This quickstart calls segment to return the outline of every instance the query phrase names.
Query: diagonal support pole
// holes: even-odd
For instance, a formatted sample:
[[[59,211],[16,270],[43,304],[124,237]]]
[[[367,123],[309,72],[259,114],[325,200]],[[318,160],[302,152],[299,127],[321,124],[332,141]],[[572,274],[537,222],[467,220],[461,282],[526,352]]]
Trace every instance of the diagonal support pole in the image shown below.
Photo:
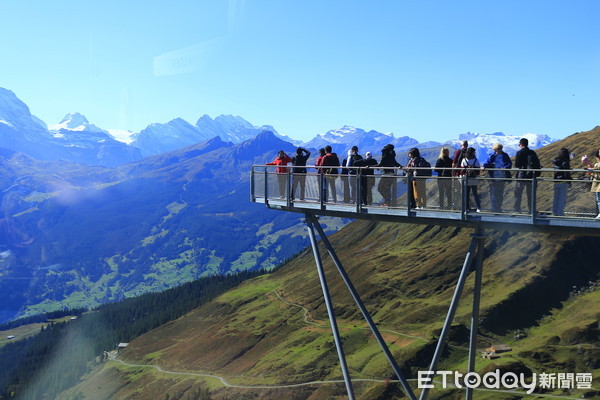
[[[444,325],[442,329],[434,355],[428,371],[432,374],[435,370],[440,357],[455,314],[464,285],[467,277],[474,253],[477,247],[478,239],[473,235],[462,269],[451,303]],[[421,400],[426,400],[430,388],[426,387],[422,391],[419,398]],[[431,379],[433,377],[427,376]]]
[[[477,251],[475,277],[474,286],[472,311],[471,320],[471,326],[469,350],[469,355],[468,372],[474,372],[475,370],[477,335],[479,324],[480,301],[482,282],[485,238],[481,228],[477,228],[474,237],[477,241]],[[466,390],[466,400],[473,400],[473,388],[468,386]]]
[[[307,220],[307,229],[313,250],[322,289],[333,333],[339,360],[342,371],[349,400],[354,400],[354,393],[351,380],[348,369],[337,324],[334,310],[330,295],[318,246],[315,235],[313,224],[308,213],[306,214]]]
[[[322,241],[327,249],[348,289],[366,321],[377,340],[396,375],[403,387],[408,397],[412,400],[417,400],[409,384],[403,375],[388,347],[371,317],[363,302],[342,265],[333,248],[317,219],[314,215],[306,214],[306,220],[315,227]]]

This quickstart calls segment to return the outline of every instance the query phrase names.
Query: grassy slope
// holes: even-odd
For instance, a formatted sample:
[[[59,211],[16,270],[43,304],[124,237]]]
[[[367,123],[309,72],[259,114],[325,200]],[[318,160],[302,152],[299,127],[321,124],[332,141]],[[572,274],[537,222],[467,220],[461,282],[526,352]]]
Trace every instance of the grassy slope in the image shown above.
[[[276,273],[249,281],[180,319],[136,339],[122,356],[130,362],[158,365],[167,370],[203,372],[225,376],[232,383],[256,385],[340,378],[340,372],[311,251],[306,251]],[[598,329],[600,294],[594,289],[577,296],[570,296],[574,286],[581,287],[599,278],[595,250],[600,242],[596,239],[526,234],[491,233],[487,239],[482,307],[483,345],[493,342],[506,342],[514,351],[497,361],[498,365],[519,362],[539,372],[593,372],[596,380],[600,377]],[[334,246],[400,364],[406,363],[407,373],[414,375],[416,367],[422,368],[428,364],[432,338],[441,327],[469,241],[468,232],[445,228],[373,223],[359,220],[332,237]],[[391,372],[340,280],[333,272],[332,264],[325,255],[325,263],[352,376],[381,379],[391,376]],[[191,389],[181,390],[184,381],[191,388],[198,380],[182,376],[165,376],[151,370],[126,368],[109,362],[104,368],[69,393],[92,393],[86,389],[110,375],[117,377],[112,398],[144,398],[157,398],[151,387],[160,384],[162,394],[191,393]],[[559,148],[564,146],[579,154],[600,147],[600,127],[537,151],[545,167]],[[285,398],[344,398],[343,387],[327,387],[282,390]],[[281,398],[276,390],[248,390],[219,388],[213,394],[213,398]],[[449,368],[465,368],[464,340],[457,334],[442,366]],[[394,398],[397,391],[382,385],[358,384],[362,398]],[[468,326],[472,281],[470,276],[454,322]],[[513,330],[525,331],[526,339],[514,341]],[[495,367],[490,361],[479,360],[479,370]],[[506,398],[501,395],[478,393],[477,398]],[[218,384],[210,380],[202,388],[214,388]]]

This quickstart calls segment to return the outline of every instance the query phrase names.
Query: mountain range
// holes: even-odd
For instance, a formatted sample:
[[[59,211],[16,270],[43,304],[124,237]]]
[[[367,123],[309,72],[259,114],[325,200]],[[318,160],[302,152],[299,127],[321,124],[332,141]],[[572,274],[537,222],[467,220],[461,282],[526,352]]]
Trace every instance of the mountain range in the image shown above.
[[[67,114],[59,124],[48,125],[31,114],[28,107],[10,91],[0,88],[0,153],[2,198],[2,231],[0,237],[0,286],[6,295],[0,306],[0,321],[64,307],[86,307],[172,286],[202,276],[246,269],[271,268],[300,250],[304,232],[300,218],[267,210],[247,202],[248,171],[251,165],[272,161],[280,148],[291,154],[296,147],[268,130],[269,126],[255,127],[240,117],[220,116],[214,119],[204,114],[194,126],[179,118],[165,124],[153,124],[138,134],[131,145],[113,139],[107,131],[94,125],[79,113]],[[317,137],[305,146],[317,146],[330,142],[338,149],[357,144],[363,153],[372,147],[374,153],[385,143],[394,143],[401,163],[406,164],[405,149],[415,146],[423,147],[422,154],[434,161],[441,143],[420,143],[408,137],[396,138],[392,135],[345,126]],[[329,225],[328,232],[333,232],[348,222],[324,219]],[[493,140],[514,140],[496,133]]]
[[[266,131],[252,139],[238,144],[223,141],[217,137],[198,144],[112,168],[57,161],[40,161],[19,153],[7,151],[0,157],[3,213],[0,226],[0,275],[0,289],[4,295],[0,312],[0,321],[66,307],[87,307],[173,286],[203,276],[250,269],[271,268],[302,249],[304,231],[299,225],[301,217],[272,212],[247,201],[250,165],[273,159],[280,148],[291,152],[295,147]],[[335,221],[328,231],[335,231],[346,222]]]
[[[346,399],[336,352],[311,249],[306,249],[275,272],[246,282],[187,314],[133,340],[117,359],[102,363],[80,383],[64,392],[59,398],[86,397],[152,399],[158,387],[164,396],[196,396],[201,399]],[[475,370],[481,375],[497,369],[504,373],[591,374],[595,383],[600,377],[600,313],[600,276],[595,251],[600,244],[598,238],[498,231],[486,231],[478,351],[493,345],[505,345],[509,350],[493,360],[477,356]],[[387,344],[414,388],[418,371],[427,369],[459,275],[471,233],[466,229],[356,220],[331,237],[333,246],[379,327]],[[381,400],[406,398],[398,384],[390,382],[393,373],[329,258],[323,259],[357,399]],[[438,370],[466,373],[473,274],[471,270]],[[476,391],[475,398],[494,400],[556,397],[579,398],[598,398],[600,392],[594,383],[588,390],[563,388],[545,389],[538,386],[531,396],[521,391]],[[539,149],[538,153],[541,160],[552,159],[562,146],[586,154],[600,147],[600,126]],[[463,398],[464,393],[455,389],[430,391],[430,398],[437,400]]]
[[[483,160],[491,151],[491,146],[496,142],[503,143],[506,152],[512,155],[517,151],[520,136],[506,135],[500,132],[485,134],[467,132],[455,140],[420,142],[408,136],[396,137],[392,134],[346,126],[326,132],[304,143],[280,134],[271,125],[255,126],[239,116],[221,115],[213,119],[205,114],[193,125],[178,117],[166,123],[153,123],[137,133],[132,133],[129,138],[124,138],[118,130],[118,141],[111,133],[117,132],[111,129],[105,130],[90,123],[81,113],[68,113],[59,124],[48,125],[30,113],[29,108],[10,91],[0,88],[0,146],[44,160],[66,160],[90,165],[115,166],[138,160],[145,156],[156,155],[199,143],[217,136],[224,141],[236,144],[253,138],[262,131],[270,131],[286,142],[316,150],[330,144],[342,159],[353,145],[357,145],[362,154],[369,150],[377,158],[383,146],[390,143],[395,146],[396,152],[401,159],[406,159],[405,153],[412,147],[417,147],[434,162],[441,145],[458,149],[462,140],[467,139],[477,150],[478,157]],[[522,135],[530,140],[531,148],[535,149],[555,141],[546,135],[529,133]]]

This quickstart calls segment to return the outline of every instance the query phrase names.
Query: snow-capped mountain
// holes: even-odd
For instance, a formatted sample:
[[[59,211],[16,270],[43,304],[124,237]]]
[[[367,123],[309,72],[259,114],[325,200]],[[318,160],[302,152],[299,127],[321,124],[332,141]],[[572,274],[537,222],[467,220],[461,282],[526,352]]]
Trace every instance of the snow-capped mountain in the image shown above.
[[[501,132],[486,134],[468,132],[460,135],[458,139],[448,141],[443,144],[455,148],[459,148],[463,140],[467,140],[470,147],[475,147],[477,156],[480,161],[487,159],[488,155],[493,152],[492,147],[495,143],[499,143],[503,145],[503,151],[510,156],[514,156],[519,149],[519,140],[526,137],[529,141],[529,148],[536,149],[547,145],[557,140],[543,134],[527,133],[519,136],[507,135]]]
[[[59,124],[48,125],[48,130],[58,132],[63,131],[100,132],[108,134],[108,132],[100,128],[95,125],[90,123],[85,116],[81,114],[76,112],[67,114]]]
[[[237,144],[256,137],[260,133],[266,131],[272,132],[278,137],[291,143],[298,143],[288,137],[278,134],[271,125],[255,126],[240,116],[224,115],[217,116],[214,120],[205,113],[197,122],[195,126],[180,118],[175,119],[165,124],[154,123],[131,137],[134,139],[131,145],[139,148],[144,156],[159,154],[195,144],[209,139],[218,136],[223,140]]]
[[[349,126],[343,126],[341,128],[329,131],[324,134],[319,134],[313,139],[303,144],[304,147],[316,149],[331,145],[338,154],[346,154],[349,149],[355,145],[359,148],[359,153],[364,154],[367,150],[375,154],[379,154],[382,147],[388,144],[393,144],[397,153],[404,152],[412,147],[416,147],[420,144],[416,139],[405,136],[396,138],[392,133],[382,133],[374,130],[366,131],[362,129]],[[440,144],[436,142],[428,142],[427,145],[433,147]]]
[[[80,114],[76,113],[67,115],[60,124],[53,125],[49,130],[45,122],[36,117],[31,115],[29,108],[11,91],[0,87],[0,147],[27,154],[41,160],[56,160],[60,159],[94,165],[114,166],[141,158],[139,151],[113,139],[108,133],[90,123]]]
[[[153,123],[138,133],[131,136],[134,140],[130,143],[134,147],[139,148],[143,156],[149,156],[175,150],[180,148],[199,143],[214,137],[213,133],[201,131],[186,121],[180,118],[176,118],[166,123]]]

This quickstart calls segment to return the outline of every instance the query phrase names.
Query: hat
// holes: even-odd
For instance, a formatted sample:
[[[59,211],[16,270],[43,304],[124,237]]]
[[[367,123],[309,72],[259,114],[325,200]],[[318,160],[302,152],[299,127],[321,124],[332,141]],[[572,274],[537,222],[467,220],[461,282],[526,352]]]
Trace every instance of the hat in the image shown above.
[[[365,156],[367,159],[371,159],[372,157],[372,156],[371,152],[366,152]]]

